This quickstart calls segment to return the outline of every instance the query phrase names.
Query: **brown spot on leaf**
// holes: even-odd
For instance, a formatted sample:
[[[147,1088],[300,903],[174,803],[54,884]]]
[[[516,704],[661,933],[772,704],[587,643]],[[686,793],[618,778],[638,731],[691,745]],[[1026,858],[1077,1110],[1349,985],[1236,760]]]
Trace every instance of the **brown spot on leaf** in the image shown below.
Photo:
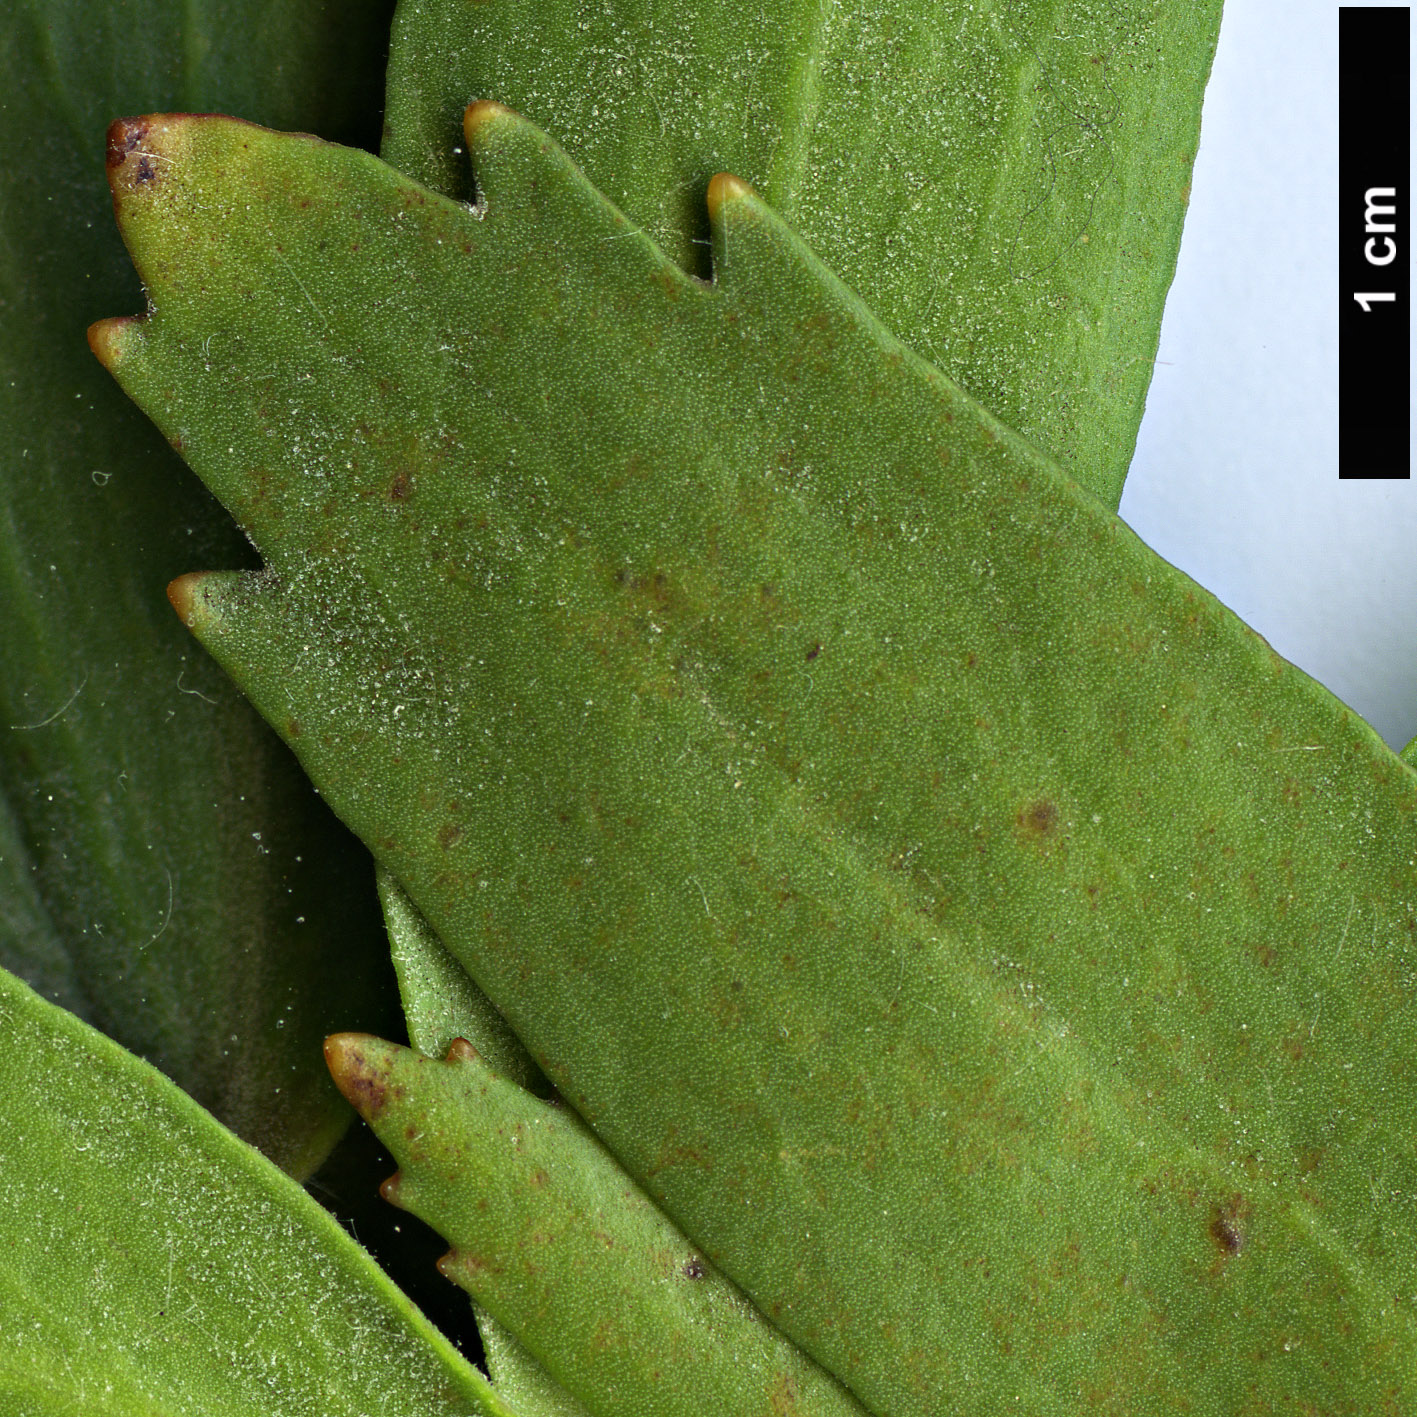
[[[1233,1220],[1218,1212],[1213,1218],[1210,1227],[1211,1238],[1226,1255],[1233,1255],[1239,1253],[1243,1247],[1243,1238]]]
[[[808,650],[806,654],[806,658],[809,662],[815,660],[821,652],[822,647],[819,642],[813,644]]]
[[[1034,800],[1021,809],[1017,818],[1017,825],[1021,833],[1027,838],[1036,839],[1049,837],[1054,834],[1058,826],[1059,814],[1056,803],[1046,797]]]
[[[370,1036],[356,1033],[339,1033],[325,1039],[324,1054],[331,1076],[342,1094],[367,1121],[381,1114],[388,1100],[389,1086],[387,1076],[367,1057],[366,1048],[371,1044],[386,1047]]]
[[[692,1280],[701,1279],[705,1273],[705,1268],[702,1260],[697,1257],[693,1257],[683,1265],[682,1272],[685,1277]]]
[[[1217,1264],[1221,1265],[1242,1252],[1246,1243],[1245,1224],[1250,1208],[1244,1196],[1236,1193],[1225,1204],[1212,1206],[1208,1230],[1209,1236],[1217,1251]]]
[[[411,497],[412,489],[412,478],[407,469],[400,469],[393,478],[389,491],[390,500],[397,503],[405,502]]]
[[[106,166],[111,169],[121,167],[131,152],[140,147],[147,136],[151,125],[147,117],[118,119],[111,124],[107,133]]]

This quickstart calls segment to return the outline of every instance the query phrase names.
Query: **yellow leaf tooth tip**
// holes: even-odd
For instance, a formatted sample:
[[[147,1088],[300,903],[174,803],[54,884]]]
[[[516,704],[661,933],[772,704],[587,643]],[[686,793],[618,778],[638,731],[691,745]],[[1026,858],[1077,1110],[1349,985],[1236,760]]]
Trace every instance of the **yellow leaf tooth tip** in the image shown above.
[[[169,601],[184,624],[190,628],[194,625],[197,611],[197,588],[205,573],[187,573],[171,581],[166,589]]]
[[[88,327],[87,337],[90,348],[99,361],[111,372],[116,369],[122,357],[125,331],[131,326],[140,325],[145,321],[143,316],[122,316],[103,319],[95,322]]]
[[[475,145],[481,129],[487,125],[501,118],[515,115],[513,110],[493,100],[479,100],[468,106],[463,116],[463,129],[465,138],[469,145]]]
[[[437,1269],[444,1277],[464,1288],[472,1288],[471,1280],[482,1270],[489,1268],[488,1263],[461,1249],[453,1248],[443,1254],[436,1262]]]
[[[720,172],[711,179],[708,187],[707,202],[710,218],[717,218],[721,207],[727,202],[755,195],[752,187],[737,176],[727,172]]]

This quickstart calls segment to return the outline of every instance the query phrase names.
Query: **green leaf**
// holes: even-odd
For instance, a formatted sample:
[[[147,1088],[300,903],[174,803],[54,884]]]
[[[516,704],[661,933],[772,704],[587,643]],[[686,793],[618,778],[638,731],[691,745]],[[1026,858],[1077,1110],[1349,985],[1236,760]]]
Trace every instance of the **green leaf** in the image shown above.
[[[585,1408],[556,1383],[516,1339],[474,1304],[483,1341],[487,1367],[498,1392],[516,1407],[526,1417],[589,1417]]]
[[[466,1062],[475,1043],[473,1073],[505,1075],[458,1079],[420,1066],[403,1050],[352,1035],[329,1041],[325,1050],[346,1094],[412,1175],[384,1194],[437,1228],[462,1250],[489,1257],[490,1267],[451,1266],[447,1274],[479,1299],[473,1306],[495,1388],[529,1417],[585,1417],[588,1409],[553,1378],[507,1324],[549,1355],[596,1408],[618,1414],[631,1386],[646,1400],[703,1408],[728,1411],[743,1397],[745,1375],[739,1358],[723,1391],[723,1358],[746,1349],[769,1361],[778,1345],[763,1345],[760,1319],[748,1319],[731,1286],[718,1277],[692,1300],[693,1330],[712,1338],[711,1348],[690,1360],[682,1334],[689,1312],[665,1293],[665,1253],[691,1254],[689,1243],[571,1115],[554,1110],[522,1088],[547,1083],[486,997],[472,982],[386,870],[377,877],[412,1043],[424,1054]],[[779,1352],[764,1390],[793,1394],[800,1403],[823,1386],[814,1364],[806,1368],[788,1352]],[[520,1148],[507,1166],[506,1136],[534,1136],[551,1164],[550,1176]],[[632,1383],[605,1376],[606,1363],[621,1363],[624,1333],[633,1333]],[[442,1164],[424,1199],[417,1185],[433,1148]],[[570,1340],[578,1327],[583,1343],[588,1314],[602,1341],[577,1350]],[[840,1410],[840,1394],[828,1383],[825,1410]],[[623,1338],[607,1353],[608,1324]],[[645,1383],[646,1358],[660,1379]],[[378,1111],[368,1105],[372,1094],[385,1100]]]
[[[494,1072],[469,1044],[458,1040],[442,1063],[366,1036],[346,1034],[330,1039],[325,1051],[340,1088],[399,1159],[401,1171],[382,1188],[385,1197],[429,1222],[455,1245],[439,1266],[524,1344],[559,1384],[598,1417],[634,1412],[656,1417],[752,1417],[784,1411],[835,1417],[862,1417],[860,1405],[762,1318],[628,1178],[570,1110],[532,1098],[523,1088]]]
[[[172,592],[182,615],[295,747],[312,775],[621,1163],[768,1316],[878,1413],[933,1415],[945,1392],[959,1411],[1232,1410],[1237,1392],[1257,1407],[1371,1410],[1413,1402],[1414,1115],[1415,779],[1368,728],[1143,544],[1034,449],[898,343],[741,183],[714,184],[715,284],[689,279],[627,224],[539,131],[492,105],[466,121],[484,207],[445,201],[361,154],[220,119],[150,118],[122,127],[114,176],[120,221],[154,303],[150,317],[99,326],[94,346],[251,533],[268,569],[185,579]]]
[[[328,1149],[348,1115],[319,1063],[319,1042],[335,1025],[391,1026],[390,989],[366,867],[271,732],[171,622],[160,589],[194,558],[250,565],[250,550],[175,454],[95,367],[82,337],[93,318],[140,298],[101,184],[104,126],[130,104],[237,109],[268,121],[357,138],[376,112],[387,4],[374,0],[329,7],[318,0],[128,0],[17,0],[0,11],[0,138],[15,157],[0,175],[0,690],[0,962],[162,1068],[225,1121],[293,1172],[305,1175]]]
[[[10,1223],[0,1259],[0,1405],[9,1417],[44,1417],[75,1412],[171,1417],[271,1417],[291,1413],[359,1413],[369,1417],[513,1417],[513,1412],[410,1304],[338,1225],[289,1178],[216,1122],[165,1077],[0,971],[0,1191]]]
[[[495,1070],[523,1088],[542,1090],[548,1086],[530,1056],[485,995],[478,990],[456,959],[449,953],[396,881],[383,869],[377,871],[377,883],[411,1044],[427,1056],[440,1056],[459,1038],[471,1043]]]
[[[959,0],[891,0],[871,6],[779,0],[739,7],[650,0],[606,6],[599,0],[425,0],[399,9],[390,57],[384,158],[425,184],[454,197],[471,194],[461,150],[460,114],[470,99],[496,99],[555,133],[591,180],[683,268],[707,273],[703,196],[712,174],[728,169],[753,184],[901,338],[1042,448],[1113,509],[1120,497],[1156,355],[1163,301],[1173,275],[1221,1],[1179,5],[1162,0],[1048,0],[1002,8]]]
[[[382,867],[376,874],[410,1041],[425,1056],[441,1056],[458,1040],[473,1045],[490,1066],[521,1087],[533,1089],[525,1096],[525,1114],[530,1115],[538,1108],[535,1094],[548,1095],[552,1087],[497,1011],[431,929],[397,882]],[[528,1417],[584,1417],[584,1410],[486,1309],[474,1302],[472,1308],[489,1369],[498,1391]]]

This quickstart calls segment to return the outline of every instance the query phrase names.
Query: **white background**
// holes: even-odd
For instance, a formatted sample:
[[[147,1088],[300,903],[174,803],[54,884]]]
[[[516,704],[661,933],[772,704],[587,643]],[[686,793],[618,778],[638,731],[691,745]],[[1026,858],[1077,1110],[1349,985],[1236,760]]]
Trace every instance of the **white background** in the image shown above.
[[[1337,445],[1337,172],[1338,132],[1337,5],[1331,0],[1228,0],[1203,122],[1176,279],[1168,300],[1157,365],[1120,513],[1152,547],[1216,594],[1274,646],[1366,717],[1395,748],[1417,735],[1417,485],[1411,482],[1339,481]]]

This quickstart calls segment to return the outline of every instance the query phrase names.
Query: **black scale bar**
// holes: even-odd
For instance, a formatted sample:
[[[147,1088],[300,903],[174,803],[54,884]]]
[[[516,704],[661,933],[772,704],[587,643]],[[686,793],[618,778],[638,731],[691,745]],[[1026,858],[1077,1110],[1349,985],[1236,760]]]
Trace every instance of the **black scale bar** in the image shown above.
[[[1408,186],[1410,146],[1409,8],[1349,7],[1339,9],[1340,114],[1339,199],[1339,420],[1340,478],[1410,479],[1410,204]]]

